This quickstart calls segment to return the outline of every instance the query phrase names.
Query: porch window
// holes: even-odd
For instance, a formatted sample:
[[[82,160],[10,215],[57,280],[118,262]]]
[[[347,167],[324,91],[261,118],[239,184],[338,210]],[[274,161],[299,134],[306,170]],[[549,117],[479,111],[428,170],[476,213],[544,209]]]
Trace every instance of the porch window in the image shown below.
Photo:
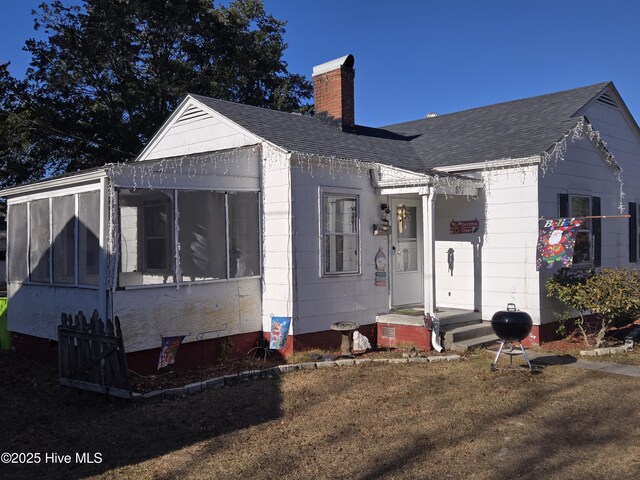
[[[100,191],[92,191],[78,194],[78,283],[81,285],[98,285],[99,275],[100,249],[99,235],[100,231]]]
[[[323,275],[342,274],[359,274],[359,214],[358,195],[330,193],[323,193],[322,197],[323,257]]]
[[[8,210],[8,260],[8,282],[24,282],[28,280],[28,267],[27,256],[28,252],[27,203],[9,205]]]
[[[66,195],[68,196],[54,197],[52,200],[53,256],[52,262],[53,270],[53,283],[58,284],[75,284],[75,240],[76,236],[75,225],[75,218],[76,200],[75,195]]]
[[[121,286],[136,285],[148,285],[168,283],[174,283],[174,253],[172,237],[173,225],[173,192],[169,190],[125,190],[120,193],[120,251],[121,271],[119,280]]]
[[[219,279],[227,278],[225,257],[224,253],[226,249],[225,218],[225,198],[224,193],[205,191],[181,191],[178,193],[180,270],[182,276],[181,281],[197,281]]]
[[[260,275],[260,243],[259,196],[257,192],[230,192],[177,190],[173,191],[128,190],[120,192],[120,256],[121,268],[119,283],[120,287],[176,283],[174,272],[177,268],[177,282],[182,283],[220,280]]]
[[[258,215],[258,197],[256,192],[241,192],[228,195],[229,248],[228,252],[229,262],[229,274],[230,278],[244,277],[258,275],[260,271],[260,262],[259,227],[260,223]]]
[[[29,253],[30,281],[40,283],[50,283],[50,225],[50,206],[49,199],[40,199],[29,203],[29,224],[30,228],[29,243]]]
[[[63,286],[98,286],[100,254],[100,192],[96,190],[76,194],[57,196],[9,205],[9,282],[28,282],[49,284]]]

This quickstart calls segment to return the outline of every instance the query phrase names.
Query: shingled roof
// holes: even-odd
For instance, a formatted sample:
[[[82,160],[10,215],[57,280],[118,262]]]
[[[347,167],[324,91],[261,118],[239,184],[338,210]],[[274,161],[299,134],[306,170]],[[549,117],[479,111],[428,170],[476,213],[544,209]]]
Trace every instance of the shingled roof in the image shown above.
[[[421,161],[411,144],[411,138],[384,129],[356,126],[353,133],[345,133],[338,127],[324,122],[314,117],[288,113],[205,97],[191,94],[191,96],[254,134],[274,144],[291,151],[394,165],[399,167],[406,166],[416,167],[421,170]]]
[[[439,167],[477,163],[499,159],[522,158],[542,154],[550,148],[565,134],[578,123],[579,117],[577,113],[585,104],[605,90],[612,82],[605,82],[580,88],[507,102],[393,125],[384,128],[397,134],[414,137],[411,142],[422,162],[422,167]]]
[[[378,128],[356,126],[354,132],[343,132],[340,128],[323,122],[313,117],[287,113],[194,95],[190,95],[260,137],[290,151],[375,162],[427,173],[437,167],[471,164],[500,159],[523,158],[544,153],[579,121],[576,114],[586,103],[601,93],[609,86],[610,81],[580,88],[502,103]]]

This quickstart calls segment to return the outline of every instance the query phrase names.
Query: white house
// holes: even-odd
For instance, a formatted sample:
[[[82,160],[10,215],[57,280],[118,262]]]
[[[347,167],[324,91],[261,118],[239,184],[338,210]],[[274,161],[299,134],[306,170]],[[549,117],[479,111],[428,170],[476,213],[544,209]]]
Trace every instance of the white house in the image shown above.
[[[354,122],[354,58],[349,55],[313,68],[316,116],[291,114],[189,94],[133,163],[112,165],[3,190],[8,202],[8,321],[16,350],[51,350],[61,313],[98,309],[102,317],[119,316],[130,363],[147,369],[155,365],[162,336],[187,335],[179,356],[186,362],[214,358],[221,339],[230,338],[237,353],[248,351],[260,336],[268,336],[271,316],[293,317],[287,349],[338,346],[340,333],[330,330],[333,323],[346,320],[360,323],[360,331],[376,342],[408,339],[428,349],[428,334],[423,323],[392,314],[400,307],[419,307],[447,322],[489,319],[511,301],[534,318],[531,344],[553,337],[556,319],[544,292],[545,279],[555,270],[536,271],[536,244],[540,217],[608,215],[631,211],[631,219],[588,221],[580,233],[572,268],[637,265],[638,258],[637,204],[640,199],[640,131],[613,84],[606,83],[378,128],[361,127]]]

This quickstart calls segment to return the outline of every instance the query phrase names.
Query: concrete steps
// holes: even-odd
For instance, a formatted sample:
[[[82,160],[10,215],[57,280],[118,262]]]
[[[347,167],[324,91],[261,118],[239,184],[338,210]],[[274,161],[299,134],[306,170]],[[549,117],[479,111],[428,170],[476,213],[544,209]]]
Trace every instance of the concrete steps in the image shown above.
[[[447,331],[444,336],[444,347],[446,351],[451,351],[463,353],[471,349],[488,347],[496,343],[499,339],[493,332],[490,322],[483,322],[459,327]]]

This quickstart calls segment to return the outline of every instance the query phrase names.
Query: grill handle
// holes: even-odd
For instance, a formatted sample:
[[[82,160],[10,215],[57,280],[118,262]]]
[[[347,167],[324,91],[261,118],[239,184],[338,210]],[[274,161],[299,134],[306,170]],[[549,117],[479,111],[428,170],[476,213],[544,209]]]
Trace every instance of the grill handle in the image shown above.
[[[514,303],[508,303],[507,306],[507,311],[517,311],[516,304]]]

